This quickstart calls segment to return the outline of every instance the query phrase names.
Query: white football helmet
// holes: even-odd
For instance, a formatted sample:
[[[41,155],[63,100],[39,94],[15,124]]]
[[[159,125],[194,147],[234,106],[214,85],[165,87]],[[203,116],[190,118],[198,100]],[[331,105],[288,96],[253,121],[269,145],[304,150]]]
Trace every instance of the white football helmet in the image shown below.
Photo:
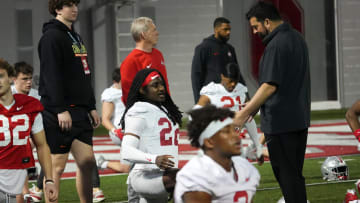
[[[327,158],[326,159],[322,165],[321,168],[321,172],[324,180],[332,181],[335,180],[347,180],[349,177],[349,171],[348,167],[346,163],[341,157],[336,156],[332,156]]]

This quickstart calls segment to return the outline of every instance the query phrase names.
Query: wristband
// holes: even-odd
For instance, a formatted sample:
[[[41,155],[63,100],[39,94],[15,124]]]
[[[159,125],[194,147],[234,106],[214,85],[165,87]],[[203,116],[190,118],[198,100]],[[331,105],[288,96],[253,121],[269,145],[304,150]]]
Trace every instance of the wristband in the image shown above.
[[[358,129],[354,131],[354,133],[355,137],[359,140],[360,143],[360,129]]]
[[[54,184],[54,181],[50,179],[46,179],[48,180],[45,180],[45,184]]]
[[[112,128],[111,131],[111,132],[121,140],[122,140],[124,135],[123,136],[122,129],[121,128],[117,129],[116,128]]]

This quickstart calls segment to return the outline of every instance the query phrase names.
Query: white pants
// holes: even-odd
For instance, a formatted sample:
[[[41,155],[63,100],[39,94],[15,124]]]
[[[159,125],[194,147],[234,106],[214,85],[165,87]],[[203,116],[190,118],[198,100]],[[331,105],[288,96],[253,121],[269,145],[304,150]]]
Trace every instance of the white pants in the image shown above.
[[[145,170],[132,170],[129,175],[129,185],[140,197],[140,203],[148,203],[152,202],[157,203],[163,203],[161,202],[167,203],[168,198],[168,194],[165,188],[163,181],[163,174],[164,172],[159,169],[147,169]]]

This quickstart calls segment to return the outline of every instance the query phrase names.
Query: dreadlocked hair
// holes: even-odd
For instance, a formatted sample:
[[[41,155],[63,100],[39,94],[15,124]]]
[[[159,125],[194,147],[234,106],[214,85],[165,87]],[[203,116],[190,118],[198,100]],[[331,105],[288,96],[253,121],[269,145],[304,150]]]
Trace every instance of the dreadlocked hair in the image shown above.
[[[181,126],[181,120],[182,116],[181,112],[177,106],[175,104],[168,93],[168,91],[166,86],[164,83],[165,93],[166,97],[165,102],[157,103],[159,102],[151,102],[147,100],[140,93],[140,89],[144,81],[149,74],[154,71],[158,73],[164,82],[165,84],[165,81],[162,75],[158,70],[154,69],[141,69],[136,75],[134,79],[130,88],[127,100],[126,107],[120,122],[123,129],[125,129],[125,116],[128,110],[138,101],[145,101],[150,103],[156,106],[167,115],[174,124],[177,123]],[[165,111],[163,107],[165,107]]]
[[[191,110],[191,111],[187,113],[191,116],[191,120],[188,124],[187,126],[188,136],[190,140],[192,146],[197,148],[201,147],[199,142],[199,138],[201,134],[210,123],[211,122],[215,120],[221,120],[228,117],[234,118],[235,113],[227,108],[217,108],[216,106],[212,105],[207,105],[203,107],[203,108]]]

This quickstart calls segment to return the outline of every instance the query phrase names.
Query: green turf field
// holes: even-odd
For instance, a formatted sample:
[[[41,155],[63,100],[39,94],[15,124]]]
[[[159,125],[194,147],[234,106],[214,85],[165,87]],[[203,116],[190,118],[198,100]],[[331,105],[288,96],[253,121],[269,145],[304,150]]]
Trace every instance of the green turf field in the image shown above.
[[[338,203],[343,201],[347,189],[355,189],[354,181],[344,182],[330,182],[328,183],[322,180],[320,169],[321,163],[325,158],[318,158],[316,159],[309,159],[305,160],[304,169],[304,175],[306,179],[308,199],[313,203],[333,203],[331,202]],[[256,203],[263,203],[261,202],[271,203],[276,202],[282,195],[274,176],[269,163],[264,163],[264,165],[260,167],[256,165],[261,175],[261,182],[253,202]],[[116,176],[111,176],[101,177],[101,188],[104,192],[107,199],[105,202],[119,202],[127,200],[126,191],[126,175],[118,175]],[[61,190],[59,202],[79,202],[75,186],[75,180],[72,179],[68,180],[63,180],[61,184]],[[319,120],[344,119],[346,109],[341,109],[337,110],[315,111],[310,112],[312,121]],[[355,180],[360,179],[360,153],[359,155],[349,156],[343,156],[349,167],[351,180]],[[95,131],[95,135],[106,135],[107,131],[102,126]],[[186,126],[187,119],[183,118],[183,127]],[[259,120],[257,116],[255,120]]]
[[[322,180],[320,169],[321,163],[325,158],[317,158],[315,159],[309,159],[305,160],[304,169],[304,175],[306,179],[308,199],[313,203],[338,203],[343,201],[347,189],[355,189],[354,181],[342,182],[327,182]],[[274,177],[269,163],[264,163],[263,167],[255,165],[258,169],[261,175],[261,181],[254,199],[253,203],[260,203],[264,202],[271,203],[276,202],[281,197],[281,193],[277,183]],[[117,202],[126,201],[127,198],[126,193],[126,175],[117,175],[115,176],[111,176],[101,177],[101,188],[107,198],[105,202]],[[68,180],[63,180],[61,183],[61,190],[59,202],[79,202],[75,186],[75,180],[72,179]],[[350,173],[350,179],[355,180],[360,179],[360,155],[354,155],[352,156],[343,156],[343,158],[347,163]]]

